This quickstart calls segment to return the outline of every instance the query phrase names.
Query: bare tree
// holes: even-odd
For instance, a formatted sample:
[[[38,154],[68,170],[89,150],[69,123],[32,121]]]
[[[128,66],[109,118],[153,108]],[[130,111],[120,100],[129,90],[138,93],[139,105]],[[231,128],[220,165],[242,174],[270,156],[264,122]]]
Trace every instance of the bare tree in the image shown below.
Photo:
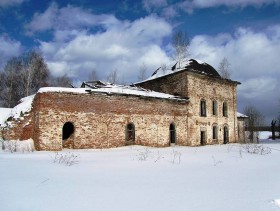
[[[271,124],[272,136],[272,140],[275,140],[276,138],[275,134],[276,126],[277,121],[276,120],[272,120]]]
[[[1,82],[0,99],[3,106],[8,107],[12,107],[16,105],[19,100],[23,97],[33,94],[41,87],[47,85],[47,81],[49,76],[49,71],[45,62],[43,58],[39,52],[35,51],[30,51],[18,57],[15,57],[9,60],[4,67],[4,71],[0,73],[1,77]]]
[[[47,86],[47,82],[49,77],[49,71],[45,62],[40,52],[32,51],[24,55],[22,59],[23,65],[22,78],[23,76],[23,83],[25,94],[23,95],[28,96],[36,92],[40,87]]]
[[[114,84],[118,83],[119,80],[118,75],[118,70],[116,69],[112,71],[112,73],[111,71],[107,77],[107,81],[110,83]]]
[[[21,73],[23,68],[20,59],[15,57],[9,60],[4,67],[4,71],[0,73],[1,75],[1,83],[0,98],[2,102],[2,106],[7,107],[11,107],[15,106],[20,99],[24,96],[21,77]]]
[[[224,57],[220,63],[219,66],[218,70],[222,78],[229,79],[230,79],[231,74],[230,65],[231,65],[226,57]]]
[[[244,110],[244,114],[248,116],[248,117],[246,120],[247,127],[249,131],[249,138],[251,143],[254,143],[256,139],[257,144],[258,142],[259,144],[259,128],[263,125],[264,121],[264,117],[261,113],[261,112],[257,110],[254,106],[250,105],[247,105]]]
[[[277,120],[278,122],[278,138],[280,138],[280,111],[279,109]],[[279,108],[280,110],[280,99],[278,100],[279,104]]]
[[[89,81],[94,81],[99,80],[99,79],[96,69],[92,69],[90,73],[89,74]]]
[[[278,138],[280,138],[280,114],[278,117]]]
[[[189,54],[188,49],[189,43],[189,39],[187,33],[180,31],[173,33],[173,35],[172,44],[175,50],[173,57],[173,58],[177,63],[178,66],[177,67],[181,68],[182,63],[186,60]]]
[[[145,63],[142,63],[141,68],[140,66],[139,71],[138,80],[141,81],[145,80],[146,78],[147,67]]]
[[[72,85],[72,81],[65,73],[63,76],[59,77],[52,77],[50,78],[49,85],[55,87],[71,87],[69,88],[73,87]]]
[[[4,76],[1,71],[0,69],[0,91],[3,91],[4,87],[4,85],[3,81],[5,80]],[[0,105],[3,105],[3,99],[1,99],[1,94],[0,96]]]

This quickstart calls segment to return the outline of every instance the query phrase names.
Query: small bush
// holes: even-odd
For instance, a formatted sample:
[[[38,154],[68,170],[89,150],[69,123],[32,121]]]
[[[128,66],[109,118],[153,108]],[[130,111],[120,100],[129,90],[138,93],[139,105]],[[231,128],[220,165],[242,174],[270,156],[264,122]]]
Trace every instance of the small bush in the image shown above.
[[[222,162],[221,160],[216,161],[215,157],[213,155],[212,157],[213,161],[213,165],[216,166],[219,164],[223,163]]]
[[[181,152],[175,151],[173,148],[171,155],[171,163],[175,164],[176,163],[180,164],[181,162]]]
[[[136,156],[139,161],[146,161],[151,160],[155,162],[155,163],[159,161],[160,160],[165,158],[160,151],[154,152],[149,149],[150,148],[146,148],[142,150],[135,150],[139,153]],[[170,162],[173,164],[177,163],[180,164],[181,162],[181,152],[179,152],[173,149],[171,153],[170,154]]]
[[[145,150],[136,150],[140,153],[137,155],[139,161],[146,161],[151,153],[151,151],[147,148],[143,149]]]
[[[258,154],[263,155],[270,154],[271,152],[271,148],[267,147],[263,146],[265,145],[251,144],[244,144],[246,145],[241,145],[242,149],[242,151],[252,154]]]
[[[63,153],[55,152],[54,155],[53,159],[53,163],[65,164],[67,166],[71,166],[77,164],[78,164],[79,161],[76,159],[79,158],[79,155],[78,155],[73,152]]]

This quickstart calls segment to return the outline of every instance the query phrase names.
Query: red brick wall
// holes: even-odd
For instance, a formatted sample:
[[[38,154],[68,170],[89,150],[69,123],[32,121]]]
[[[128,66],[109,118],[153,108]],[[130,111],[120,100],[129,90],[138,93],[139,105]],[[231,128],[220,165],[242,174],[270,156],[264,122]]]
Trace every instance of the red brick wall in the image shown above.
[[[41,150],[60,150],[62,147],[62,131],[63,125],[67,122],[73,123],[75,131],[73,135],[72,148],[105,148],[123,146],[125,145],[125,128],[128,123],[133,123],[135,126],[135,143],[150,146],[169,146],[169,125],[174,122],[176,124],[177,136],[177,143],[183,145],[187,145],[187,104],[168,100],[149,98],[143,98],[131,96],[121,96],[101,94],[96,94],[52,93],[38,93],[35,99],[34,108],[34,137],[36,149]]]
[[[32,114],[33,113],[25,114],[25,115],[23,120],[17,119],[13,119],[9,122],[12,124],[12,127],[4,128],[2,132],[3,138],[6,140],[26,140],[32,138],[33,138],[33,128]]]

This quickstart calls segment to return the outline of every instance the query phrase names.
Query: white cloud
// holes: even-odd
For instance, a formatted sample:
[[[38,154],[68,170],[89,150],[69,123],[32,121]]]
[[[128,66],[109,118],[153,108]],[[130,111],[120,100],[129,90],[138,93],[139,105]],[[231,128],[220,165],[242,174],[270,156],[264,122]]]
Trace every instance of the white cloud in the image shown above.
[[[35,13],[32,21],[26,27],[26,29],[30,30],[30,32],[44,31],[47,30],[52,29],[56,21],[56,19],[58,11],[57,5],[54,3],[52,3],[48,9],[43,13],[42,14],[36,13]]]
[[[104,79],[112,70],[117,69],[120,75],[128,82],[135,82],[138,73],[137,72],[142,63],[146,64],[151,72],[163,63],[169,63],[169,59],[165,52],[161,47],[163,38],[169,36],[172,31],[172,27],[164,20],[155,16],[150,16],[132,21],[121,21],[112,16],[110,19],[106,18],[100,18],[99,22],[94,23],[102,28],[99,32],[91,33],[87,30],[78,30],[74,29],[60,30],[54,30],[54,38],[52,42],[48,42],[40,41],[40,47],[45,57],[52,74],[58,76],[66,73],[70,76],[77,78],[81,80],[86,80],[91,70],[95,68],[98,72],[99,76]],[[106,17],[102,15],[98,17]]]
[[[260,7],[272,4],[280,5],[280,0],[187,0],[171,2],[168,3],[166,0],[144,0],[142,1],[143,5],[143,8],[147,11],[152,13],[157,12],[163,16],[167,18],[171,18],[179,15],[179,11],[183,11],[188,13],[191,14],[196,9],[212,8],[216,7],[223,6],[230,8],[243,8],[249,6]]]
[[[29,34],[36,32],[42,32],[48,30],[74,30],[81,29],[85,27],[90,27],[99,25],[103,25],[106,28],[116,24],[119,21],[112,15],[108,15],[104,14],[100,15],[95,15],[88,11],[78,7],[74,7],[70,5],[66,6],[68,7],[58,8],[57,3],[52,3],[45,12],[41,13],[35,13],[31,22],[25,26],[26,29]]]
[[[22,3],[27,0],[0,0],[0,7],[7,7],[21,4]]]
[[[3,67],[7,61],[9,59],[14,56],[18,56],[20,53],[22,49],[21,43],[17,41],[15,41],[6,36],[2,35],[1,37],[0,35],[0,44],[1,42],[0,49],[0,69],[3,68]]]
[[[177,4],[177,8],[183,9],[184,10],[189,13],[192,13],[194,9],[210,8],[215,7],[223,6],[230,7],[243,8],[249,6],[259,7],[271,4],[277,4],[277,6],[280,2],[279,0],[232,0],[186,0],[182,2]]]
[[[277,75],[279,71],[280,62],[278,58],[278,53],[280,50],[280,27],[278,26],[268,28],[262,32],[255,32],[247,28],[239,28],[234,35],[226,34],[220,34],[216,36],[206,36],[204,35],[196,36],[191,40],[190,50],[193,56],[205,60],[217,68],[219,63],[223,57],[227,57],[232,64],[233,74],[234,77],[239,78],[258,77],[263,75],[264,73]]]
[[[205,8],[221,6],[222,5],[230,7],[243,7],[251,5],[252,6],[257,6],[257,7],[269,4],[275,3],[279,3],[279,0],[234,0],[236,1],[228,0],[195,0],[191,1],[184,1],[187,2],[191,2],[191,5],[196,8]]]
[[[210,64],[217,69],[221,60],[225,57],[228,59],[231,64],[232,79],[242,82],[238,89],[239,97],[242,100],[241,105],[241,112],[246,104],[253,104],[263,109],[263,113],[273,119],[273,110],[277,115],[277,106],[271,106],[270,111],[264,109],[267,108],[267,104],[273,104],[273,102],[280,98],[279,94],[280,80],[280,62],[279,58],[280,46],[280,25],[275,25],[273,26],[269,26],[261,32],[257,32],[247,28],[239,28],[233,35],[228,33],[211,36],[202,35],[196,36],[191,40],[190,49],[191,56],[204,61]]]
[[[149,12],[153,11],[152,10],[152,9],[157,8],[162,8],[168,5],[166,0],[144,0],[142,1],[143,5],[144,9],[145,9]]]
[[[261,97],[270,93],[274,91],[277,87],[277,79],[272,77],[272,76],[268,77],[264,76],[265,77],[252,78],[245,81],[239,89],[242,94],[245,98],[252,99],[256,98]]]

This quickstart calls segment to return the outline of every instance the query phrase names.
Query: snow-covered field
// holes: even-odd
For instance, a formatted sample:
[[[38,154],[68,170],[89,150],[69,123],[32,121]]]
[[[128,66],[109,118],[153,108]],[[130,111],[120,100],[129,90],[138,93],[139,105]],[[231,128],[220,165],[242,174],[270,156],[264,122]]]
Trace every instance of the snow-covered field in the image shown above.
[[[72,210],[94,211],[111,210],[182,210],[186,211],[207,210],[219,211],[238,210],[255,211],[280,210],[280,143],[263,144],[265,150],[270,149],[272,153],[264,155],[247,153],[245,148],[238,144],[220,145],[197,147],[185,147],[151,148],[136,146],[102,150],[67,150],[60,152],[19,152],[13,153],[0,150],[0,210],[11,211]],[[69,158],[68,166],[66,162],[58,162],[64,157]],[[72,156],[78,156],[75,160]]]

